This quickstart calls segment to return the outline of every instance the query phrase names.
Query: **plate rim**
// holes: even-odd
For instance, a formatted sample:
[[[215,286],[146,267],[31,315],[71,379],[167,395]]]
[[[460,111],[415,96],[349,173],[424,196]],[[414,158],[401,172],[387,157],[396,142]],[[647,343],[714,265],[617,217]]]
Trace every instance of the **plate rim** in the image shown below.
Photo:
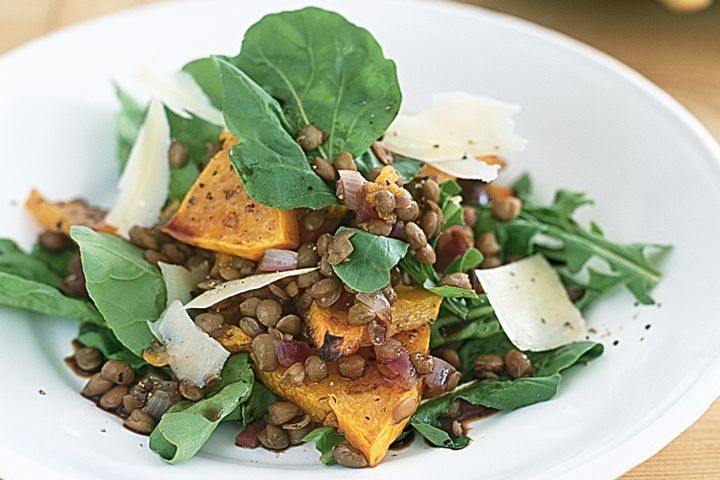
[[[720,395],[720,351],[706,361],[705,373],[686,389],[681,399],[644,424],[639,426],[617,441],[604,446],[599,454],[596,450],[593,457],[581,456],[543,473],[543,478],[576,478],[580,475],[593,478],[618,477],[652,457],[697,421]],[[396,4],[474,18],[535,37],[551,44],[555,48],[569,51],[612,73],[632,85],[639,94],[643,94],[664,110],[668,118],[672,118],[679,127],[715,160],[711,165],[720,173],[720,145],[704,125],[677,100],[642,74],[610,55],[579,40],[545,26],[508,14],[499,12],[483,7],[446,0],[384,0]],[[76,22],[28,41],[0,55],[0,68],[14,57],[24,55],[26,51],[56,42],[64,36],[78,34],[84,30],[99,23],[112,22],[124,17],[142,16],[152,11],[170,8],[175,4],[201,3],[205,0],[183,0],[176,2],[162,0],[157,2],[123,9]],[[4,468],[9,465],[10,470],[2,473],[22,478],[29,473],[34,477],[42,474],[47,478],[66,478],[45,466],[0,445],[0,457]],[[349,0],[334,0],[338,3],[350,3]]]

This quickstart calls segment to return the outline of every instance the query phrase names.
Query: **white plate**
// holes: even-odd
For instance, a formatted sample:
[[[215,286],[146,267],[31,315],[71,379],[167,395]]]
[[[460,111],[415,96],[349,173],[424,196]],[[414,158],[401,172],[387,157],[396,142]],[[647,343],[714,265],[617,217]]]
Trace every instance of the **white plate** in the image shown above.
[[[504,478],[611,478],[651,456],[698,418],[720,391],[720,296],[717,291],[720,227],[720,150],[702,126],[666,94],[614,60],[555,33],[509,17],[452,4],[372,1],[319,2],[371,30],[398,65],[408,108],[423,106],[433,91],[458,89],[489,95],[524,105],[517,129],[532,142],[526,152],[512,159],[514,173],[525,168],[533,173],[541,200],[559,185],[590,192],[598,205],[584,215],[598,220],[612,239],[670,242],[677,247],[665,265],[666,277],[654,294],[663,306],[635,307],[629,295],[620,292],[591,311],[590,318],[607,350],[603,358],[568,373],[556,399],[511,413],[497,415],[474,425],[472,446],[460,452],[428,448],[421,443],[390,457],[373,472],[321,467],[310,445],[279,455],[233,447],[234,428],[223,427],[195,459],[179,467],[166,466],[147,449],[147,439],[133,434],[77,394],[82,382],[62,364],[76,327],[72,322],[3,310],[0,346],[0,478],[150,478],[167,475],[177,479],[195,479],[209,474],[264,479],[287,475],[297,479],[348,478],[439,478],[450,473],[463,477]],[[51,35],[0,59],[0,235],[20,238],[27,246],[37,230],[20,206],[32,185],[57,200],[80,194],[105,205],[112,199],[115,171],[113,115],[117,107],[110,83],[111,77],[129,73],[138,62],[152,60],[173,68],[192,58],[210,53],[236,53],[244,30],[267,12],[300,7],[304,1],[237,2],[223,0],[156,5],[88,23]]]

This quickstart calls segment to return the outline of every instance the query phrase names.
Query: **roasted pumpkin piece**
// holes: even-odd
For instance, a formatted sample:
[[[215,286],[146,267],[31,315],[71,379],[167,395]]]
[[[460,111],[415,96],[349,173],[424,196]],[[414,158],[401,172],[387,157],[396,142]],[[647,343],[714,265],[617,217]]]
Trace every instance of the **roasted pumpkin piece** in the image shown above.
[[[232,353],[245,352],[251,351],[252,342],[253,338],[246,334],[238,327],[234,325],[229,325],[222,328],[218,334],[213,333],[213,337],[227,350]]]
[[[224,147],[210,161],[184,199],[178,210],[163,228],[164,232],[185,243],[210,250],[227,253],[257,261],[268,248],[297,248],[299,244],[299,230],[296,212],[278,210],[261,204],[251,199],[246,192],[240,178],[234,170],[229,160],[229,151],[232,146],[238,143],[237,139],[228,133],[221,135]]]
[[[328,308],[322,308],[313,303],[305,321],[308,334],[317,348],[328,358],[334,358],[354,353],[361,347],[371,345],[366,326],[351,325],[346,322],[347,316],[347,311]],[[399,332],[414,329],[432,322],[437,318],[442,298],[423,289],[409,286],[397,286],[398,299],[391,309],[392,319],[388,329],[388,335],[392,336]]]
[[[50,231],[59,232],[68,235],[71,225],[83,225],[98,231],[114,233],[115,229],[104,222],[107,211],[88,205],[84,200],[75,200],[60,202],[51,202],[44,198],[37,189],[33,189],[25,203],[26,208],[40,225]]]
[[[449,174],[439,170],[431,165],[427,164],[420,170],[419,175],[422,176],[433,176],[437,178],[438,182],[443,182],[447,180],[455,180],[456,178]],[[505,161],[501,158],[496,156],[488,156],[486,157],[478,157],[478,160],[481,160],[491,165],[500,165],[501,169],[505,165]]]
[[[305,383],[299,386],[289,386],[281,381],[284,369],[280,368],[272,372],[257,371],[257,375],[266,386],[277,394],[296,404],[316,422],[327,424],[332,424],[328,416],[333,413],[339,429],[345,436],[350,444],[364,454],[370,466],[375,466],[384,458],[390,445],[407,425],[409,417],[396,423],[394,419],[394,412],[397,406],[408,398],[420,403],[422,382],[418,382],[412,389],[406,391],[383,377],[372,362],[368,361],[368,365],[362,377],[352,380],[341,377],[337,371],[336,361],[328,364],[328,377],[320,382],[313,382],[306,378]],[[397,334],[394,338],[402,343],[409,353],[427,353],[429,348],[430,330],[425,326],[418,329]],[[360,351],[368,358],[370,352]]]

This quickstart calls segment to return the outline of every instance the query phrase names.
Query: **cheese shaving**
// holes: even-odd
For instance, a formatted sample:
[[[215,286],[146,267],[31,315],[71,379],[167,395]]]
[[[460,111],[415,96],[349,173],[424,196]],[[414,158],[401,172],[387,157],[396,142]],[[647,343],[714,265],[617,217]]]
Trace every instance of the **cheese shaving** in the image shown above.
[[[170,130],[162,104],[159,100],[153,98],[144,123],[131,150],[127,164],[118,184],[119,193],[114,206],[107,215],[105,222],[115,227],[119,235],[128,238],[128,232],[134,226],[149,227],[155,225],[168,195],[170,173],[167,158],[167,150],[170,140]]]
[[[258,289],[287,277],[297,276],[317,270],[317,267],[308,268],[272,273],[259,274],[244,278],[230,281],[221,284],[212,289],[205,292],[194,299],[185,305],[185,309],[190,309],[207,308],[235,295],[249,291]]]
[[[167,295],[167,302],[168,306],[173,300],[178,300],[184,304],[190,301],[192,297],[191,293],[198,283],[204,279],[207,275],[208,269],[206,264],[202,264],[190,270],[180,265],[175,265],[159,262],[158,264],[166,287]]]
[[[222,112],[215,108],[197,83],[189,73],[181,71],[175,73],[167,72],[154,66],[142,65],[136,69],[136,75],[153,94],[162,100],[165,105],[178,115],[188,118],[188,113],[192,114],[216,125],[224,125],[224,118]]]
[[[475,270],[475,274],[487,296],[504,331],[510,340],[518,349],[526,351],[546,351],[572,342],[584,340],[587,328],[581,313],[571,301],[557,273],[542,255],[536,255],[502,266],[490,269]]]
[[[202,387],[219,377],[223,367],[230,353],[219,343],[198,327],[190,317],[180,301],[174,299],[157,322],[149,324],[153,332],[166,347],[169,358],[168,363],[172,371],[181,381],[185,381],[197,386]]]

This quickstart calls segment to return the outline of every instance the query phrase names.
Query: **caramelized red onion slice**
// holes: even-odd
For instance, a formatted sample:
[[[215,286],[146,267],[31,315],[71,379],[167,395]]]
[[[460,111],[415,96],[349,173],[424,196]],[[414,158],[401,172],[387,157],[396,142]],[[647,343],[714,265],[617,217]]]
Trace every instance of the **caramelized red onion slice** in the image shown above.
[[[414,387],[417,381],[416,372],[410,361],[408,352],[405,348],[399,341],[392,339],[388,339],[381,345],[376,345],[374,349],[377,362],[377,367],[379,371],[385,378],[398,385],[405,390],[409,390]]]
[[[424,387],[423,398],[434,398],[444,393],[447,389],[449,379],[452,373],[456,371],[454,367],[447,362],[434,356],[434,364],[433,369],[429,374],[424,377]]]
[[[472,247],[474,242],[472,230],[465,226],[459,225],[455,225],[447,228],[439,237],[435,250],[437,254],[437,260],[435,264],[436,270],[441,272],[456,259],[465,253],[468,249]]]
[[[399,219],[393,226],[391,231],[388,236],[402,241],[407,241],[407,237],[405,231],[405,223]]]
[[[285,367],[288,367],[298,362],[304,363],[304,362],[312,353],[311,349],[307,343],[296,340],[292,340],[288,341],[279,341],[275,343],[276,352],[279,364]]]
[[[338,173],[340,178],[337,184],[337,190],[336,194],[346,207],[352,210],[359,210],[365,199],[365,186],[367,181],[358,171],[348,170],[339,170]]]
[[[259,422],[255,422],[248,425],[236,436],[235,445],[244,448],[257,448],[259,444],[258,434],[265,428],[264,424]]]
[[[290,250],[270,248],[266,250],[258,266],[259,271],[270,272],[287,271],[296,269],[298,261],[298,253]]]
[[[356,300],[366,305],[382,322],[389,323],[391,320],[391,305],[381,291],[374,291],[376,292],[367,293],[361,292],[356,295]]]

